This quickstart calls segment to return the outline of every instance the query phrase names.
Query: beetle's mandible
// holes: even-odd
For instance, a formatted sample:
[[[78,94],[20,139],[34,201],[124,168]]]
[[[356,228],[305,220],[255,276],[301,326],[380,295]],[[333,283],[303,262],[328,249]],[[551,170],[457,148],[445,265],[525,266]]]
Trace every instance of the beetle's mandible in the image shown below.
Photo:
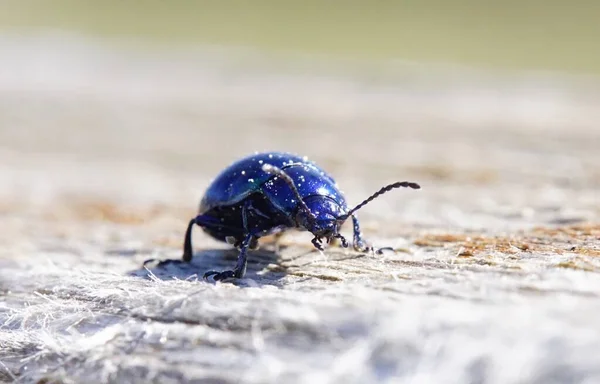
[[[296,155],[278,152],[267,152],[252,155],[239,160],[224,170],[210,185],[200,203],[198,215],[190,220],[185,236],[183,256],[183,261],[188,262],[193,258],[191,237],[193,225],[198,225],[213,238],[233,244],[240,250],[236,265],[233,270],[205,272],[204,279],[212,276],[214,280],[243,277],[246,271],[247,261],[247,250],[256,248],[260,237],[292,228],[309,231],[314,235],[312,242],[315,247],[322,251],[324,240],[328,243],[336,237],[345,248],[349,244],[340,233],[340,228],[348,218],[352,217],[353,227],[353,248],[359,251],[369,251],[373,249],[362,239],[359,223],[355,212],[382,194],[395,188],[406,187],[414,189],[421,188],[417,183],[403,181],[387,185],[350,210],[345,199],[333,178],[314,163]]]

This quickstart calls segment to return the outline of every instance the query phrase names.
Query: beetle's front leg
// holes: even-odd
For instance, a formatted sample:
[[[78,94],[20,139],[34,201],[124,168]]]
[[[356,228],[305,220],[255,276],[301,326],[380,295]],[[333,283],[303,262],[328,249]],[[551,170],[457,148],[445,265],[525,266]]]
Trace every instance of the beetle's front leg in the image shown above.
[[[375,250],[375,248],[367,244],[362,237],[362,232],[361,234],[359,222],[356,215],[352,215],[353,225],[353,246],[356,251],[363,252],[374,252],[378,254],[382,254],[384,250],[389,250],[394,251],[394,247],[385,247]]]
[[[353,247],[356,251],[363,252],[369,252],[373,250],[372,246],[367,245],[362,236],[358,219],[356,215],[352,215],[353,229]]]
[[[334,236],[335,239],[339,239],[343,248],[347,248],[348,247],[348,243],[346,239],[339,233]]]
[[[322,245],[322,241],[321,238],[315,236],[311,241],[312,243],[318,250],[323,251],[324,249]]]

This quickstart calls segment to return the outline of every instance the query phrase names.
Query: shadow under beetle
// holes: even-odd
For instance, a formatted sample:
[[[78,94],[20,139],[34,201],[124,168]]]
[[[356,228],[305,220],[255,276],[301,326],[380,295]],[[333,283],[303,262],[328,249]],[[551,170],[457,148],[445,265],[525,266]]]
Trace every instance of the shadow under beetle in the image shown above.
[[[198,215],[190,221],[185,234],[183,261],[190,262],[193,257],[191,235],[193,226],[198,225],[213,238],[232,244],[240,250],[236,265],[233,270],[205,272],[204,279],[212,276],[215,281],[231,278],[242,278],[246,272],[247,260],[247,250],[258,248],[258,238],[293,228],[310,231],[314,236],[312,243],[318,249],[323,251],[323,238],[328,243],[334,238],[339,239],[343,247],[348,247],[348,242],[339,232],[341,227],[348,218],[352,216],[353,226],[353,248],[358,251],[373,251],[372,247],[366,245],[362,237],[358,220],[355,212],[382,194],[396,188],[405,187],[420,189],[420,185],[410,182],[397,182],[384,187],[352,209],[348,209],[346,201],[332,177],[306,158],[286,153],[272,152],[255,154],[241,159],[224,170],[210,185],[200,203]]]

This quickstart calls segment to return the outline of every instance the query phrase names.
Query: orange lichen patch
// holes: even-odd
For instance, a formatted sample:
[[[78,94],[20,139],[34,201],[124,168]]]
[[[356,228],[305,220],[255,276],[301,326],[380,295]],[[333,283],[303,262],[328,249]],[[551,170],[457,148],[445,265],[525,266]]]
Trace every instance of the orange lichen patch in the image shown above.
[[[514,254],[520,252],[531,251],[533,247],[529,244],[517,239],[502,237],[488,237],[481,236],[468,239],[463,245],[464,249],[458,256],[463,256],[473,255],[480,252],[484,252],[494,251],[506,254]]]
[[[141,212],[135,212],[109,203],[101,202],[92,202],[88,203],[78,203],[73,207],[78,214],[77,216],[81,219],[85,220],[106,221],[114,223],[135,225],[144,223],[154,214],[158,213],[158,209],[151,209],[144,214]]]
[[[538,227],[533,229],[532,233],[546,236],[557,237],[568,237],[577,239],[584,238],[593,238],[600,239],[600,224],[588,223],[584,224],[580,224],[560,227]]]
[[[596,257],[600,257],[600,249],[583,248],[575,247],[576,248],[571,251],[577,254],[582,255]]]
[[[524,251],[529,251],[540,248],[526,241],[526,239],[514,238],[495,236],[485,236],[481,235],[475,236],[471,236],[451,234],[437,234],[435,235],[427,235],[414,241],[414,244],[420,246],[447,247],[457,248],[457,257],[471,257],[478,253],[494,251],[509,254],[513,254]]]
[[[469,249],[462,249],[462,247],[460,251],[457,256],[457,257],[462,258],[466,258],[473,257],[475,254],[473,250]]]
[[[564,268],[568,269],[581,270],[591,272],[596,271],[597,269],[594,265],[584,260],[576,259],[572,259],[570,260],[564,261],[557,264],[555,266],[559,268]]]
[[[442,247],[449,243],[456,243],[465,241],[469,238],[465,235],[453,234],[429,234],[413,241],[414,244],[419,246]]]
[[[539,227],[527,232],[519,232],[509,236],[494,236],[476,235],[470,236],[459,234],[430,234],[422,236],[413,241],[414,245],[428,247],[441,247],[456,249],[457,256],[463,258],[471,257],[483,252],[498,252],[508,255],[512,255],[522,252],[541,252],[557,254],[562,254],[569,252],[584,256],[600,257],[600,244],[597,248],[588,244],[600,240],[600,225],[589,223],[551,228]]]
[[[194,212],[185,212],[181,209],[170,207],[164,204],[153,204],[146,206],[138,206],[132,207],[125,204],[120,204],[109,201],[101,200],[84,200],[75,198],[70,200],[64,199],[59,201],[47,210],[42,212],[44,219],[52,221],[70,221],[75,220],[108,222],[117,224],[138,225],[144,224],[161,217],[171,217],[169,218],[187,220]]]

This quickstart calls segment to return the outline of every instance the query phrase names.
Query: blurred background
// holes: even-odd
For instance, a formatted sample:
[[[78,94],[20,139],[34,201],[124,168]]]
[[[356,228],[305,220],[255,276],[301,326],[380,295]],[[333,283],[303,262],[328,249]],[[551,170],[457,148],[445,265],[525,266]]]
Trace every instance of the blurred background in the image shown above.
[[[588,1],[507,1],[502,3],[474,1],[380,1],[368,6],[362,1],[273,1],[108,1],[100,3],[76,1],[6,1],[0,3],[0,142],[3,146],[5,195],[40,202],[43,196],[96,193],[159,200],[168,203],[197,200],[211,177],[232,160],[252,151],[278,149],[306,154],[346,181],[351,200],[360,198],[381,183],[399,175],[449,184],[498,182],[536,186],[534,200],[546,197],[554,204],[560,197],[555,188],[598,181],[596,146],[598,142],[598,74],[600,70],[600,51],[597,47],[599,5]],[[155,179],[166,166],[177,180]],[[27,179],[21,168],[46,169]],[[510,198],[502,188],[498,199]]]
[[[0,19],[3,29],[33,33],[51,30],[69,32],[115,40],[137,38],[142,43],[174,45],[211,45],[250,48],[272,53],[300,53],[372,60],[396,60],[418,62],[451,63],[482,67],[519,70],[527,69],[595,74],[600,70],[600,54],[596,48],[596,39],[599,33],[597,18],[600,5],[589,1],[536,0],[493,2],[462,0],[449,2],[437,0],[415,1],[379,1],[368,6],[362,1],[241,1],[144,1],[108,1],[101,3],[61,0],[52,3],[45,1],[8,1],[3,1]]]
[[[600,317],[598,302],[600,187],[600,2],[549,0],[264,1],[1,0],[0,7],[0,242],[0,336],[8,337],[9,355],[0,356],[0,379],[40,379],[56,361],[84,362],[60,365],[61,380],[97,381],[96,373],[133,383],[150,367],[161,383],[170,378],[216,378],[290,381],[291,373],[307,379],[340,377],[361,382],[407,380],[413,382],[561,382],[600,377],[594,351],[600,341],[596,328]],[[251,264],[250,278],[279,290],[239,290],[195,284],[206,291],[194,306],[172,306],[168,298],[188,293],[188,282],[133,281],[125,275],[150,257],[178,259],[185,227],[211,179],[231,162],[253,151],[288,150],[314,159],[335,177],[353,205],[391,180],[419,181],[423,190],[388,194],[361,211],[365,234],[377,244],[401,247],[407,252],[383,259],[314,264],[292,267],[286,275]],[[212,267],[225,268],[236,258],[217,255],[175,275],[181,280]],[[285,258],[303,249],[311,237],[299,234],[280,255]],[[197,232],[197,249],[227,248]],[[532,244],[529,231],[559,227],[559,232],[546,232]],[[140,344],[131,350],[108,336],[113,334]],[[98,275],[83,283],[70,269]],[[488,236],[490,244],[469,244],[471,236]],[[254,339],[257,328],[272,334],[259,343]],[[153,271],[167,281],[173,271]],[[217,319],[240,316],[225,326]],[[254,316],[261,307],[269,316]],[[36,360],[23,360],[36,350]],[[231,338],[231,329],[244,337]]]

